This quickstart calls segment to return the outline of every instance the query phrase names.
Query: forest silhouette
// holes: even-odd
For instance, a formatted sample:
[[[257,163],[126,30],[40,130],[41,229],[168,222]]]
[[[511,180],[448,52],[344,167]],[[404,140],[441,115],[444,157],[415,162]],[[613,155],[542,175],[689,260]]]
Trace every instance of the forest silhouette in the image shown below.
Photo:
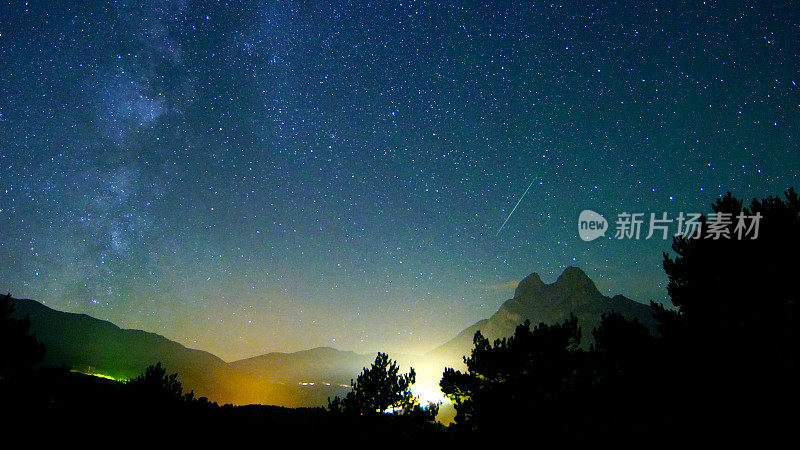
[[[157,361],[139,376],[122,383],[72,372],[67,368],[40,367],[45,350],[30,330],[28,319],[12,318],[11,294],[0,298],[0,391],[6,411],[14,416],[8,423],[26,424],[34,417],[39,424],[77,424],[89,417],[114,418],[112,426],[146,432],[184,425],[207,430],[251,430],[286,435],[326,437],[341,436],[366,442],[383,435],[429,442],[465,442],[485,438],[585,441],[659,436],[680,439],[700,433],[781,434],[790,432],[797,418],[800,333],[798,329],[797,256],[800,252],[800,202],[793,188],[782,196],[744,202],[728,194],[711,205],[715,213],[761,215],[758,239],[715,239],[706,216],[701,219],[700,234],[697,238],[674,237],[671,254],[662,255],[672,307],[651,303],[658,325],[655,334],[640,322],[615,313],[604,314],[598,328],[582,331],[575,316],[561,323],[520,324],[513,335],[491,342],[477,331],[470,356],[465,357],[466,370],[445,369],[439,387],[456,408],[455,422],[447,428],[433,421],[439,405],[420,405],[409,389],[415,382],[414,368],[404,375],[384,352],[352,382],[350,394],[330,400],[327,408],[287,408],[258,405],[242,406],[220,405],[183,390],[177,374],[171,374]],[[588,332],[595,341],[588,350],[579,345]],[[735,220],[727,231],[734,237]]]

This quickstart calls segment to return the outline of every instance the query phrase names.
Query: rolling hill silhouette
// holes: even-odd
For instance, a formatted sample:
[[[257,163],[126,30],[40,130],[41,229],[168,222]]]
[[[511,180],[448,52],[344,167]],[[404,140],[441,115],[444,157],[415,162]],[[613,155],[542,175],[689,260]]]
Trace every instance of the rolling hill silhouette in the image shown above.
[[[361,368],[369,365],[374,357],[349,351],[342,351],[328,347],[321,347],[292,353],[284,353],[276,352],[236,361],[230,363],[230,367],[238,371],[278,382],[291,382],[302,380],[318,383],[343,384],[348,383]]]
[[[29,316],[32,329],[46,348],[43,366],[67,366],[77,371],[120,379],[129,379],[142,373],[150,365],[160,361],[170,373],[177,372],[186,392],[193,390],[197,396],[203,396],[220,403],[244,404],[262,402],[279,405],[294,406],[304,406],[307,401],[299,390],[232,370],[226,362],[209,352],[187,348],[160,335],[139,330],[123,329],[109,322],[86,315],[58,311],[32,300],[12,298],[15,317]]]

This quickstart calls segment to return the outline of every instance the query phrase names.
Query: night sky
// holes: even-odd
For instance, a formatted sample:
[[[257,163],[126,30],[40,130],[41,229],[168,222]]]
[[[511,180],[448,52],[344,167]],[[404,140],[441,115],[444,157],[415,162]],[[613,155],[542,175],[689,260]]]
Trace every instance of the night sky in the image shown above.
[[[581,241],[576,231],[579,211],[592,208],[612,222],[620,212],[708,212],[714,199],[728,191],[745,198],[775,194],[800,183],[800,8],[795,1],[643,2],[389,2],[325,1],[195,2],[187,1],[2,2],[0,19],[0,289],[66,311],[86,313],[124,327],[145,329],[229,360],[271,351],[292,351],[325,345],[353,351],[419,352],[429,350],[495,310],[513,294],[514,283],[533,271],[550,283],[570,264],[583,268],[606,296],[620,293],[643,302],[667,299],[661,252],[670,248],[664,239]],[[529,184],[530,189],[500,233],[499,228]]]

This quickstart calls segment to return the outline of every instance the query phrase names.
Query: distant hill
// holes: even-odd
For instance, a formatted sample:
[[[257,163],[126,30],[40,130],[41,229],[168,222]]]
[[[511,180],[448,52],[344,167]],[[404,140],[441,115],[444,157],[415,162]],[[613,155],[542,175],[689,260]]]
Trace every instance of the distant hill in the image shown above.
[[[361,371],[365,367],[369,367],[376,355],[365,355],[347,351],[342,351],[328,347],[320,347],[292,353],[275,352],[232,362],[228,365],[237,372],[261,380],[265,380],[287,386],[300,386],[298,393],[298,401],[305,406],[318,405],[326,405],[329,397],[345,395],[349,389],[349,384]]]
[[[374,359],[374,355],[364,355],[349,351],[342,351],[328,347],[321,347],[292,353],[270,353],[229,363],[230,367],[240,372],[247,373],[262,378],[268,378],[277,382],[289,382],[301,380],[312,381],[334,384],[346,384],[359,373],[363,367],[369,366]]]
[[[15,317],[29,316],[32,329],[46,348],[44,366],[66,366],[85,373],[100,374],[118,379],[128,379],[143,373],[146,367],[159,361],[171,372],[177,372],[186,392],[194,390],[197,396],[205,396],[220,403],[249,403],[253,397],[271,404],[293,404],[292,389],[242,374],[231,369],[226,362],[211,353],[187,348],[160,335],[139,330],[123,329],[109,322],[86,315],[57,311],[33,300],[13,299]]]
[[[84,373],[98,374],[119,379],[129,379],[143,373],[146,367],[160,361],[170,373],[177,372],[186,392],[194,389],[196,396],[205,396],[218,403],[249,404],[264,404],[291,407],[323,406],[327,404],[328,397],[345,394],[350,381],[374,360],[374,355],[364,355],[323,347],[292,353],[271,353],[230,363],[208,352],[188,348],[160,335],[139,330],[123,329],[109,322],[86,315],[57,311],[33,300],[13,299],[15,317],[29,316],[32,329],[46,348],[44,366],[66,366]]]
[[[17,299],[13,301],[15,317],[29,316],[32,329],[36,332],[37,338],[46,345],[45,365],[65,365],[84,371],[94,371],[118,378],[130,378],[139,374],[150,364],[161,360],[172,371],[179,369],[195,371],[200,367],[205,371],[221,370],[226,365],[224,361],[208,352],[190,349],[159,335],[139,330],[122,329],[111,323],[83,314],[68,313],[54,310],[34,300]]]
[[[425,356],[456,365],[460,365],[462,355],[469,355],[473,345],[474,334],[478,330],[491,341],[495,339],[513,335],[516,326],[528,319],[535,325],[542,323],[551,324],[563,321],[569,317],[570,313],[574,313],[582,330],[582,347],[587,349],[593,341],[591,331],[599,325],[602,314],[615,311],[630,319],[636,318],[651,329],[655,329],[655,321],[650,306],[635,301],[620,295],[608,297],[601,294],[591,279],[578,267],[567,267],[553,284],[544,284],[539,275],[534,272],[520,282],[513,297],[505,302],[494,315],[475,324],[459,333],[456,337],[430,352]]]

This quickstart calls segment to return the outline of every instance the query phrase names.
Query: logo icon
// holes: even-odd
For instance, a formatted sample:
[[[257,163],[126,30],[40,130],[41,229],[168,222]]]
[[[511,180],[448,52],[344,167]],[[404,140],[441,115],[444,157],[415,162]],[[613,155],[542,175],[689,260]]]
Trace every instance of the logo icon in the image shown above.
[[[604,217],[600,214],[591,210],[584,210],[579,214],[578,225],[578,234],[583,241],[592,241],[601,236],[605,236],[608,227],[608,223]]]

